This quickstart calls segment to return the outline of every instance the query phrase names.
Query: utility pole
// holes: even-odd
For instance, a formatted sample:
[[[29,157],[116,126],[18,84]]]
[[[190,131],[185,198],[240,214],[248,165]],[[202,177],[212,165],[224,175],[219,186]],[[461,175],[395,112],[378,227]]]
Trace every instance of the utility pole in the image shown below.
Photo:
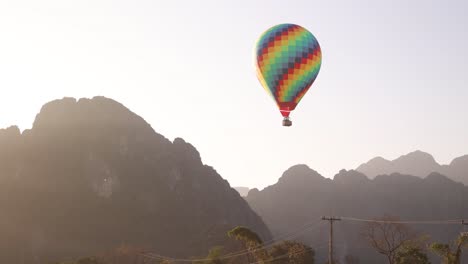
[[[333,257],[333,222],[336,221],[340,221],[341,219],[337,217],[329,216],[323,216],[322,219],[323,220],[329,221],[330,225],[329,238],[329,264],[334,264]]]

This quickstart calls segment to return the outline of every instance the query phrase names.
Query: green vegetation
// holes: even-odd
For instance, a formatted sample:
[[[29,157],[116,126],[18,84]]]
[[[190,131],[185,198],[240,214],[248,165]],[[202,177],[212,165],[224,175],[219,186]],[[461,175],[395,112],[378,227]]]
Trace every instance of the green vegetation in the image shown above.
[[[440,256],[443,264],[461,264],[462,249],[468,247],[468,234],[462,234],[450,244],[434,243],[428,246],[427,237],[416,234],[405,225],[393,218],[387,216],[372,222],[366,223],[363,227],[363,235],[371,246],[379,253],[385,256],[389,264],[431,264],[427,254],[428,249]],[[205,257],[183,259],[183,263],[202,264],[237,264],[241,263],[268,264],[315,264],[315,249],[298,242],[289,240],[264,243],[258,234],[244,226],[238,226],[227,232],[227,236],[231,238],[226,245],[232,242],[230,246],[238,249],[227,249],[221,246],[213,247]],[[179,263],[177,259],[172,260],[161,256],[153,257],[143,254],[144,250],[136,247],[122,246],[110,252],[96,257],[83,258],[73,262],[63,262],[54,264],[174,264]],[[348,254],[343,258],[344,264],[360,264],[359,258]]]
[[[194,264],[222,264],[227,263],[220,259],[220,258],[222,255],[223,251],[223,247],[219,246],[216,246],[210,250],[208,255],[206,258],[206,260],[200,261],[195,261]]]
[[[294,241],[283,241],[283,242],[272,247],[270,251],[269,250],[270,262],[268,263],[279,264],[287,263],[298,264],[314,264],[315,251],[310,247],[298,242]]]
[[[398,251],[396,255],[395,262],[397,264],[430,264],[429,260],[427,256],[427,255],[422,248],[417,246],[411,245],[403,245]]]
[[[444,264],[461,264],[462,249],[468,246],[468,234],[462,233],[456,240],[452,242],[452,246],[448,244],[438,243],[434,243],[430,246],[431,250],[441,257]]]
[[[285,263],[292,264],[311,264],[315,263],[314,260],[315,253],[313,249],[299,242],[293,241],[281,241],[283,242],[269,245],[264,245],[262,241],[256,233],[245,227],[237,227],[228,232],[228,236],[243,242],[245,247],[249,253],[249,263],[257,263],[261,264],[264,263],[281,264]]]
[[[231,230],[227,234],[228,236],[242,242],[244,247],[248,251],[247,258],[249,263],[250,263],[256,260],[259,261],[266,261],[268,258],[268,253],[264,250],[263,246],[263,242],[259,236],[254,232],[247,228],[242,226],[238,226]]]

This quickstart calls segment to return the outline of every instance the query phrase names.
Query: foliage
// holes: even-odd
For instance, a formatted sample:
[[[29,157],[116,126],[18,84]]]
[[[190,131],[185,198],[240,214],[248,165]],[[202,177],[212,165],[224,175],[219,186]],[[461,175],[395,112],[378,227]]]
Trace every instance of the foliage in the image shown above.
[[[228,236],[242,242],[245,248],[249,253],[247,256],[248,262],[252,262],[255,260],[261,263],[268,259],[268,254],[263,248],[263,242],[257,234],[246,227],[238,226],[227,232]]]
[[[254,263],[291,264],[311,264],[315,263],[314,259],[315,255],[315,251],[310,247],[295,241],[284,241],[273,246],[269,251],[265,250],[263,243],[257,234],[245,227],[237,227],[228,232],[228,236],[244,242],[245,248],[249,251],[251,258],[247,260],[249,263],[256,262]]]
[[[468,234],[464,233],[463,232],[456,240],[452,242],[453,246],[452,247],[448,244],[438,243],[434,243],[430,246],[431,250],[442,258],[444,264],[461,264],[461,260],[462,250],[463,248],[468,246]]]
[[[223,248],[223,247],[218,246],[216,247],[215,247],[210,250],[208,255],[204,261],[195,261],[194,264],[224,264],[225,262],[219,258],[222,256]]]
[[[228,236],[231,237],[235,238],[237,240],[242,240],[242,241],[251,243],[253,245],[259,245],[263,243],[259,236],[257,234],[246,227],[240,226],[238,226],[228,232]]]
[[[294,264],[314,264],[314,259],[315,253],[313,249],[301,243],[294,241],[283,241],[283,242],[272,247],[270,251],[268,252],[270,257],[270,262],[268,263],[279,264],[287,263]]]
[[[404,245],[404,246],[400,248],[397,252],[396,256],[395,261],[396,264],[430,264],[429,260],[426,253],[419,247],[412,245]]]

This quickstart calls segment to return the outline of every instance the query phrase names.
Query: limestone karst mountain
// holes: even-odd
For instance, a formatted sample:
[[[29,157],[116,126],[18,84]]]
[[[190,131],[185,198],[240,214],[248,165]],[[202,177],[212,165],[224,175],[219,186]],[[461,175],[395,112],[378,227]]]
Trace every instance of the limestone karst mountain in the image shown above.
[[[371,180],[359,172],[342,170],[332,179],[325,178],[305,165],[296,165],[285,171],[277,183],[262,190],[252,189],[246,199],[254,210],[259,214],[268,226],[275,237],[293,233],[298,230],[297,239],[316,249],[318,263],[324,263],[326,259],[326,241],[328,241],[328,225],[320,221],[321,216],[328,215],[353,217],[370,219],[390,215],[409,220],[425,220],[434,219],[439,220],[468,218],[468,187],[454,181],[438,173],[432,173],[423,178],[395,173],[388,175],[380,175]],[[384,259],[369,248],[360,234],[363,222],[342,221],[335,224],[335,253],[340,263],[344,263],[345,256],[351,254],[359,257],[362,263],[384,263]],[[456,237],[464,227],[460,225],[411,225],[414,230],[423,233],[428,234],[433,241],[448,241]],[[303,228],[309,224],[309,228]]]
[[[436,162],[432,155],[421,151],[414,151],[391,161],[385,159],[381,157],[376,157],[361,165],[356,169],[371,178],[380,175],[395,173],[399,173],[417,176],[420,177],[424,177],[433,172],[437,172],[442,174],[457,182],[461,182],[468,186],[468,155],[456,158],[448,165],[442,165]]]
[[[212,246],[221,245],[226,241],[226,231],[238,225],[250,227],[266,239],[271,238],[268,228],[240,195],[211,167],[203,164],[199,153],[192,145],[179,138],[172,142],[156,132],[147,122],[116,101],[102,97],[90,99],[65,98],[45,104],[35,119],[32,129],[21,132],[16,126],[0,130],[0,205],[2,216],[0,220],[0,263],[49,263],[53,261],[91,255],[97,252],[125,244],[140,247],[166,255],[178,257],[204,256]]]

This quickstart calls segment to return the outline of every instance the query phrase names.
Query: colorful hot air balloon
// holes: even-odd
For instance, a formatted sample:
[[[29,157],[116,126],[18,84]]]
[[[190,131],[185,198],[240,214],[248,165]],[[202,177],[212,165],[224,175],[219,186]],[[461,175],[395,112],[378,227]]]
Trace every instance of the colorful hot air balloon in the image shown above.
[[[318,42],[314,36],[307,30],[299,25],[291,24],[280,24],[269,29],[261,35],[256,46],[256,62],[257,76],[264,88],[273,98],[276,102],[284,118],[283,125],[289,127],[292,123],[289,118],[289,114],[294,109],[313,83],[318,75],[321,65],[321,50]]]

